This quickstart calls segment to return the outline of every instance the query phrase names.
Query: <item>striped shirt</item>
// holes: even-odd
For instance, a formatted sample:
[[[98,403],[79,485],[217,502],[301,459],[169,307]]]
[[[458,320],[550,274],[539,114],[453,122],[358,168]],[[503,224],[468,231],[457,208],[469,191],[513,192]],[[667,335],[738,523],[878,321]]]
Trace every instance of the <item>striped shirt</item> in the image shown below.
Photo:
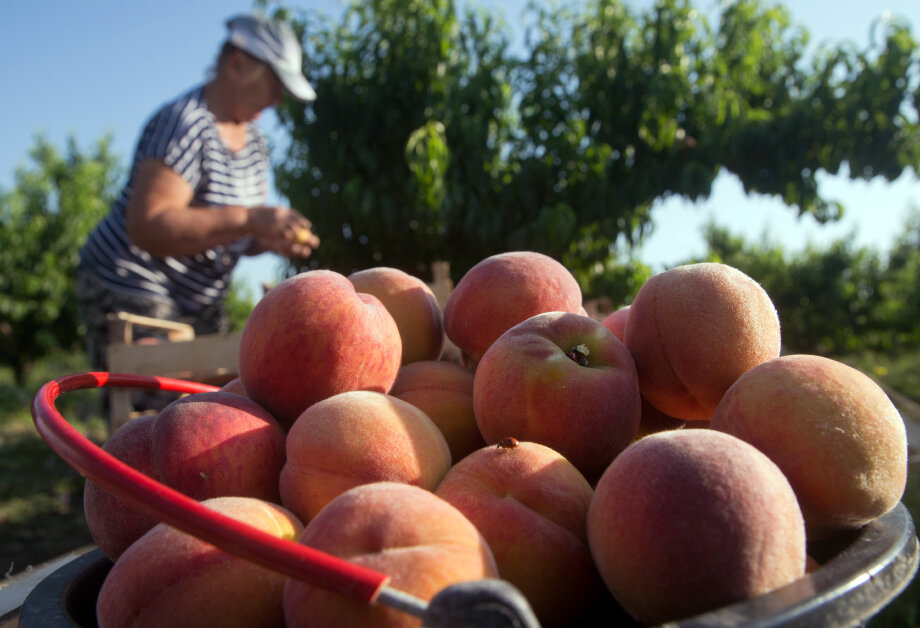
[[[157,258],[135,246],[126,232],[126,209],[140,164],[148,159],[159,160],[180,175],[194,190],[192,205],[225,205],[254,206],[263,204],[266,198],[269,166],[267,142],[257,127],[248,124],[246,146],[238,152],[231,152],[219,135],[215,120],[205,103],[203,87],[199,86],[163,107],[150,118],[143,130],[137,144],[128,181],[106,216],[91,233],[81,251],[80,264],[112,290],[173,303],[185,314],[193,314],[223,298],[229,286],[231,274],[241,255],[251,243],[250,237],[191,256]]]

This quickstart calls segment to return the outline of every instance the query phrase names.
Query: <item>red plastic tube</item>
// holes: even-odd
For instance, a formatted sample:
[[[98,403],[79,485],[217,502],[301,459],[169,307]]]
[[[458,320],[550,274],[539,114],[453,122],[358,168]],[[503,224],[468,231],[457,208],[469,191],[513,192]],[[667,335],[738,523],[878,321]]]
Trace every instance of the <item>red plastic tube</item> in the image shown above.
[[[41,436],[60,457],[86,477],[140,511],[245,559],[318,587],[372,604],[388,580],[388,576],[292,541],[279,538],[212,510],[193,499],[150,478],[118,460],[90,441],[70,425],[56,409],[54,402],[61,394],[77,390],[104,387],[125,387],[193,393],[217,390],[214,386],[164,377],[92,372],[61,377],[44,384],[33,398],[31,409],[34,423]]]

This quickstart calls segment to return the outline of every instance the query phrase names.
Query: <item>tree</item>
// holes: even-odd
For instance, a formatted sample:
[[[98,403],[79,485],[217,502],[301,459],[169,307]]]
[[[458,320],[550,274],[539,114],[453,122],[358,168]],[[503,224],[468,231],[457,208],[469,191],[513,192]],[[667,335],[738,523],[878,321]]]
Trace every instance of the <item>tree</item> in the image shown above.
[[[320,96],[314,105],[286,104],[279,114],[290,135],[287,160],[276,169],[280,190],[312,219],[324,243],[310,263],[344,271],[374,265],[389,265],[420,274],[434,258],[449,260],[455,277],[484,256],[510,249],[534,249],[555,257],[572,269],[589,297],[610,276],[641,277],[646,270],[631,256],[631,248],[651,227],[653,201],[674,194],[697,200],[708,195],[720,170],[736,173],[747,191],[773,195],[824,222],[838,217],[843,208],[819,197],[815,178],[820,170],[836,173],[845,162],[854,177],[895,176],[920,163],[918,49],[906,23],[893,21],[875,26],[875,39],[865,51],[846,46],[804,57],[808,33],[792,26],[786,9],[750,0],[727,2],[714,26],[687,0],[660,0],[646,12],[635,14],[620,0],[595,0],[567,5],[530,4],[524,54],[514,57],[504,25],[488,13],[467,6],[460,18],[452,0],[375,0],[352,3],[341,26],[303,15],[293,20],[305,39],[310,74]]]
[[[322,97],[308,107],[290,102],[278,112],[292,139],[286,161],[275,171],[279,190],[312,219],[324,243],[313,262],[343,271],[383,264],[425,274],[430,261],[449,255],[456,266],[468,266],[490,248],[502,226],[500,214],[483,210],[494,206],[508,172],[501,153],[509,143],[511,100],[509,42],[489,14],[468,14],[463,24],[457,18],[452,0],[377,0],[353,3],[341,28],[318,23],[305,43],[312,70],[311,78]],[[448,241],[462,241],[462,247],[448,247]],[[307,24],[294,25],[303,31]]]
[[[33,168],[17,168],[13,190],[0,190],[0,268],[5,269],[0,275],[0,362],[12,368],[17,384],[22,384],[27,365],[56,349],[81,350],[82,335],[73,287],[73,273],[77,263],[79,249],[90,230],[108,209],[113,199],[120,170],[117,160],[110,151],[110,138],[103,138],[89,151],[81,151],[71,136],[62,155],[42,137],[38,137],[30,152]]]
[[[875,287],[877,317],[888,322],[894,332],[888,340],[891,350],[916,347],[920,346],[920,275],[920,207],[915,206],[909,214],[903,231],[893,245],[887,257],[887,264]]]

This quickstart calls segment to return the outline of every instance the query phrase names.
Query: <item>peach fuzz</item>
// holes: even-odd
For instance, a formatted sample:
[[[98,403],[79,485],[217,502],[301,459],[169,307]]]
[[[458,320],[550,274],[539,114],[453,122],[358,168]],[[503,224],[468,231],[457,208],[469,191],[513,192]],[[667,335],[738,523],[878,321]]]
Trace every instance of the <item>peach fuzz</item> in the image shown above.
[[[418,407],[431,419],[443,434],[449,446],[452,461],[456,462],[486,444],[479,430],[473,409],[473,373],[458,364],[444,361],[422,361],[402,366],[389,394]]]
[[[159,522],[156,519],[129,506],[115,495],[101,488],[91,480],[86,480],[83,496],[84,514],[88,529],[94,541],[106,556],[114,561],[137,539]],[[155,415],[140,415],[117,428],[102,446],[103,450],[141,473],[158,480],[151,458],[151,433]]]
[[[129,626],[133,628],[175,626],[267,627],[284,626],[282,599],[285,576],[228,553],[200,539],[161,522],[143,536],[118,559],[103,583],[96,602],[97,617],[101,628]],[[303,527],[293,514],[277,505],[253,498],[239,497],[205,499],[204,504],[225,515],[253,526],[261,531],[288,540],[297,540]]]
[[[763,594],[805,575],[806,542],[803,518],[791,487],[779,468],[756,448],[733,436],[712,430],[693,429],[656,433],[635,442],[615,459],[598,482],[588,511],[587,532],[593,558],[610,592],[626,612],[645,625],[680,619]]]
[[[625,329],[625,342],[635,361],[642,393],[650,403],[664,413],[678,419],[708,421],[725,391],[741,374],[760,363],[778,356],[780,352],[780,323],[770,297],[754,279],[731,266],[717,263],[700,263],[676,267],[653,276],[644,283],[631,305]]]
[[[229,495],[253,497],[273,501],[279,501],[278,481],[285,455],[285,434],[278,422],[264,409],[248,398],[232,393],[216,391],[187,395],[166,406],[156,417],[151,430],[151,458],[158,477],[164,484],[198,500]]]
[[[354,390],[389,391],[400,365],[402,341],[396,323],[379,299],[371,295],[356,292],[352,283],[343,275],[329,270],[314,270],[301,273],[278,284],[266,293],[250,313],[241,335],[238,356],[239,375],[248,396],[264,407],[286,428],[310,405],[338,393]]]
[[[475,371],[473,402],[477,424],[487,443],[495,444],[507,436],[543,444],[557,451],[573,464],[592,484],[606,467],[634,438],[639,426],[641,401],[634,363],[626,347],[601,322],[572,313],[551,312],[534,316],[508,330],[487,351]]]
[[[380,481],[390,481],[416,485],[433,491],[451,466],[450,452],[443,435],[424,412],[407,402],[385,394],[365,391],[353,391],[336,395],[311,406],[297,419],[288,434],[286,461],[280,475],[281,502],[305,522],[311,521],[323,507],[336,496],[357,485]]]
[[[868,375],[836,360],[814,355],[788,355],[761,364],[743,375],[728,391],[714,414],[711,428],[729,433],[750,443],[766,454],[784,471],[796,493],[805,518],[810,540],[823,538],[842,530],[857,528],[892,509],[902,497],[906,483],[908,450],[905,426],[898,411],[883,390]]]
[[[380,300],[395,320],[402,342],[402,365],[423,360],[436,360],[441,357],[445,338],[441,308],[433,291],[424,281],[399,269],[387,267],[375,267],[354,272],[347,277],[359,293],[371,294]]]
[[[465,273],[449,296],[444,312],[444,324],[447,335],[465,356],[465,362],[475,366],[494,341],[509,328],[536,314],[552,311],[579,313],[582,309],[582,296],[580,287],[572,274],[558,261],[544,254],[531,251],[515,251],[493,255],[480,261]]]
[[[381,482],[358,486],[336,497],[307,525],[300,539],[303,544],[388,575],[390,587],[428,601],[447,586],[460,582],[498,577],[498,571],[487,543],[473,524],[458,510],[429,491],[403,483]],[[373,626],[377,628],[394,628],[420,625],[420,619],[398,610],[381,605],[370,605],[289,578],[284,591],[284,612],[288,628],[339,626]]]
[[[604,590],[588,548],[585,517],[594,492],[584,476],[558,452],[538,443],[521,442],[516,448],[484,447],[454,465],[434,493],[459,509],[482,533],[493,553],[501,577],[517,587],[529,600],[543,627],[570,625],[592,608]]]

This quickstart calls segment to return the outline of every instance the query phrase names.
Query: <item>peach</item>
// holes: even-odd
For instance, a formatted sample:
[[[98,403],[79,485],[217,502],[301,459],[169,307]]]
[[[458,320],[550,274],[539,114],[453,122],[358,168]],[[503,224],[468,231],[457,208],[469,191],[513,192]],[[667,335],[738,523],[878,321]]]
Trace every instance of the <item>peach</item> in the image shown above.
[[[584,476],[559,453],[546,446],[530,442],[521,442],[514,448],[483,447],[454,465],[434,492],[461,511],[482,533],[493,553],[501,577],[517,587],[529,601],[543,626],[570,625],[582,617],[598,600],[603,587],[587,545],[586,518],[593,491]]]
[[[755,280],[731,266],[717,263],[700,263],[681,266],[655,275],[644,283],[631,305],[625,328],[625,342],[635,361],[642,393],[650,403],[667,415],[679,419],[708,421],[725,391],[743,373],[754,366],[780,354],[780,325],[776,311],[769,296]]]
[[[825,537],[842,530],[857,528],[892,509],[903,496],[907,474],[907,443],[905,427],[898,411],[886,394],[871,378],[858,370],[835,360],[813,355],[787,355],[761,364],[742,375],[728,391],[714,413],[711,427],[731,434],[750,443],[766,454],[783,470],[795,491],[805,518],[810,540]]]
[[[369,294],[358,293],[345,276],[329,270],[315,270],[301,273],[278,284],[266,293],[251,311],[242,331],[238,356],[239,375],[249,397],[264,407],[286,428],[310,405],[335,394],[352,390],[371,390],[386,393],[392,385],[400,365],[402,343],[396,323],[379,299]]]
[[[683,618],[763,594],[805,575],[806,545],[804,522],[793,491],[782,472],[767,456],[742,440],[718,431],[693,429],[659,432],[636,441],[616,458],[597,483],[587,516],[587,534],[593,558],[607,587],[625,611],[644,624],[655,624]]]
[[[531,251],[517,251],[493,255],[480,261],[464,274],[449,297],[444,310],[444,324],[447,335],[461,351],[470,365],[478,363],[490,345],[510,327],[536,314],[552,311],[579,312],[582,307],[582,295],[579,285],[573,276],[561,263],[546,255]]]
[[[264,409],[248,398],[232,393],[216,391],[192,394],[172,402],[157,415],[151,430],[151,458],[158,476],[163,483],[197,500],[228,495],[254,497],[272,501],[279,501],[278,481],[285,455],[285,434],[278,422]]]
[[[88,529],[95,542],[106,556],[114,561],[136,540],[156,524],[156,519],[129,506],[114,494],[103,489],[91,480],[86,480],[83,494],[84,514]],[[155,414],[140,416],[125,423],[115,430],[102,446],[103,450],[140,472],[154,479],[158,479],[151,457],[151,435]]]
[[[224,392],[228,392],[244,396],[246,396],[245,389],[239,376],[236,376],[221,386],[220,390]]]
[[[424,281],[399,269],[387,267],[376,267],[353,272],[348,277],[358,292],[374,295],[380,300],[395,320],[402,342],[402,365],[423,360],[436,360],[441,357],[445,338],[441,308],[433,291]]]
[[[635,365],[626,347],[603,325],[594,319],[566,312],[550,312],[534,316],[512,327],[492,344],[480,362],[475,373],[473,401],[477,424],[487,443],[496,443],[508,436],[543,444],[559,452],[593,483],[614,457],[632,441],[638,429],[641,403]]]
[[[452,461],[456,462],[486,444],[479,430],[473,409],[473,389],[474,377],[472,372],[456,363],[441,361],[421,361],[402,366],[389,394],[420,408],[431,419],[444,435],[449,447]]]
[[[608,315],[601,321],[620,341],[625,343],[625,333],[626,323],[629,316],[630,306],[626,305],[619,308]]]
[[[96,603],[97,618],[101,628],[111,627],[216,626],[229,627],[284,626],[282,599],[286,576],[228,553],[200,539],[161,522],[127,549],[115,563],[102,585]],[[293,514],[277,505],[253,498],[241,497],[221,497],[203,501],[207,506],[221,513],[283,539],[296,540],[304,527]]]
[[[281,502],[305,522],[310,521],[333,498],[354,486],[379,481],[404,482],[433,491],[451,465],[450,451],[443,435],[425,413],[409,403],[386,394],[367,391],[352,391],[334,396],[317,403],[305,410],[290,429],[286,443],[286,461],[280,475]]]
[[[343,493],[330,502],[306,527],[300,539],[301,543],[390,576],[389,586],[429,601],[437,592],[454,583],[497,577],[497,569],[488,545],[474,525],[455,508],[429,491],[405,483],[380,482],[358,486]],[[365,604],[290,578],[285,586],[283,604],[288,628],[315,626],[370,626],[389,628],[421,625],[418,618],[387,606]]]
[[[678,429],[688,426],[688,423],[693,423],[692,427],[696,427],[702,425],[708,425],[708,422],[698,421],[694,421],[690,422],[672,417],[665,414],[653,406],[643,397],[641,399],[641,417],[638,431],[636,435],[636,439],[654,433],[667,430]]]

